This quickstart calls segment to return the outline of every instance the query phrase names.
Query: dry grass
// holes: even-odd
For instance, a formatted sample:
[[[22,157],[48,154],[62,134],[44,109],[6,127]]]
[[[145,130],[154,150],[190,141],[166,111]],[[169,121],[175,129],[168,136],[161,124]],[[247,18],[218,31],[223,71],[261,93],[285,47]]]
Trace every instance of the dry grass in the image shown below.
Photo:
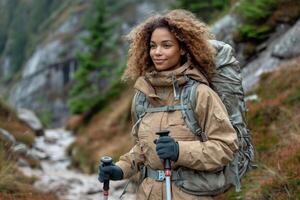
[[[51,194],[42,194],[36,191],[32,186],[33,182],[34,182],[35,178],[27,177],[22,174],[17,168],[15,163],[18,157],[9,150],[9,146],[5,145],[0,141],[0,199],[11,200],[9,199],[18,200],[25,200],[29,199],[40,200],[44,199],[51,200],[56,200],[55,196]]]
[[[108,155],[113,157],[115,161],[123,154],[129,150],[133,144],[132,139],[130,133],[131,129],[130,122],[130,113],[131,101],[133,94],[133,90],[126,90],[120,97],[119,99],[113,102],[108,106],[101,112],[95,115],[88,124],[84,127],[79,128],[78,132],[78,136],[75,143],[70,147],[69,152],[73,152],[72,159],[74,166],[78,167],[85,172],[91,173],[95,171],[99,162],[100,157],[104,155]],[[78,125],[73,125],[74,127],[78,127]]]
[[[11,133],[17,140],[18,141],[22,142],[31,147],[34,142],[34,132],[24,123],[19,120],[16,115],[15,111],[10,108],[10,107],[0,100],[0,128],[4,129]]]

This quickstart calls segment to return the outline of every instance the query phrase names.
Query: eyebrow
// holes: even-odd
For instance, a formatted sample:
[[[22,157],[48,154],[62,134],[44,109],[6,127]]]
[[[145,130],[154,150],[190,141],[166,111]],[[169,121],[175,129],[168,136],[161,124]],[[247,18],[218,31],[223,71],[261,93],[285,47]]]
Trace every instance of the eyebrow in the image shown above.
[[[171,40],[165,40],[161,41],[161,43],[168,42],[174,42]],[[155,42],[151,40],[150,42],[156,43]]]

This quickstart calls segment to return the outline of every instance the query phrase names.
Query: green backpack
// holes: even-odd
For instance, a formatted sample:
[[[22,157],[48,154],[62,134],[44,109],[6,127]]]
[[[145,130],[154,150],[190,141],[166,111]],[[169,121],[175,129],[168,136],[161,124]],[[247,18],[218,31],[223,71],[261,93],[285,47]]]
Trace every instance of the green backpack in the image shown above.
[[[215,172],[201,172],[184,168],[180,168],[177,172],[180,178],[175,181],[177,186],[181,188],[185,192],[196,195],[205,196],[217,195],[225,191],[233,185],[238,193],[241,189],[240,178],[251,168],[254,157],[254,149],[252,144],[249,130],[245,119],[246,107],[245,103],[239,64],[233,55],[233,50],[231,46],[220,41],[210,40],[210,43],[217,49],[216,64],[216,73],[212,80],[212,88],[219,96],[226,107],[231,122],[238,136],[239,150],[235,155],[233,161],[222,169]],[[161,112],[171,112],[177,110],[181,110],[184,119],[187,125],[195,135],[199,136],[200,140],[203,142],[207,141],[207,137],[199,125],[195,117],[193,109],[195,106],[195,90],[200,83],[193,79],[189,78],[188,82],[181,88],[175,85],[174,88],[181,92],[176,98],[180,98],[181,105],[157,107],[151,107],[144,93],[137,91],[134,98],[135,114],[137,128],[145,113]]]

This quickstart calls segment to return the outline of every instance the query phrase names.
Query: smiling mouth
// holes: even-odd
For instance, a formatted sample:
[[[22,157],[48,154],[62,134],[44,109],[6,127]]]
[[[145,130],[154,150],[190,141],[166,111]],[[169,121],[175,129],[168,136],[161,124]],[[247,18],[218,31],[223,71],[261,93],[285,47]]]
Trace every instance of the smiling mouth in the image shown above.
[[[155,64],[161,64],[166,60],[162,59],[158,59],[160,60],[153,60]]]

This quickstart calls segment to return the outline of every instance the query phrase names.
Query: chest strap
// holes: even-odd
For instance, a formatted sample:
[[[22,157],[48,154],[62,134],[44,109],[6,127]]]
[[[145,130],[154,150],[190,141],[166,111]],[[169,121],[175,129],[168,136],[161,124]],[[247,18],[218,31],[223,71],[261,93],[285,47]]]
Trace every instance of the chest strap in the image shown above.
[[[190,109],[192,108],[188,105],[173,105],[169,106],[155,107],[150,107],[146,108],[146,113],[162,112],[172,112],[178,110],[183,110]]]

